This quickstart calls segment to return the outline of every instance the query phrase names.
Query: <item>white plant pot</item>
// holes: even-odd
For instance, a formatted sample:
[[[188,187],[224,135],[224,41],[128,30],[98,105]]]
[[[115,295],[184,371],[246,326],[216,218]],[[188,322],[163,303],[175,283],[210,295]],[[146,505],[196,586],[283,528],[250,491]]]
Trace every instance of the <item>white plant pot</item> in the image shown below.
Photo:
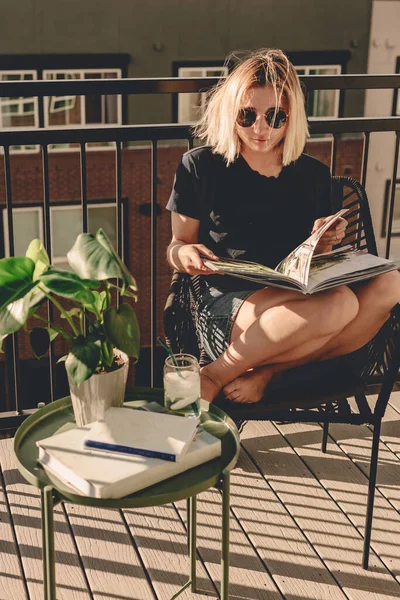
[[[73,409],[77,426],[81,427],[89,423],[102,419],[106,410],[110,407],[122,407],[124,399],[129,366],[129,359],[127,355],[121,351],[113,352],[124,359],[124,364],[117,370],[110,372],[93,375],[77,387],[68,376],[68,378]]]

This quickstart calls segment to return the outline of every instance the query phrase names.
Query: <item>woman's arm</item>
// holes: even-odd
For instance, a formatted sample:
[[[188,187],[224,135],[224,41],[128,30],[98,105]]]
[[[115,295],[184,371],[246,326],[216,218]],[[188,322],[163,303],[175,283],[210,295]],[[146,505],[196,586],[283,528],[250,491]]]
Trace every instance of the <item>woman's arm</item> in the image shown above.
[[[172,268],[180,272],[185,272],[191,275],[206,274],[212,274],[214,272],[206,268],[203,263],[201,257],[204,256],[210,259],[215,260],[219,259],[204,244],[198,244],[198,237],[200,221],[172,211],[171,215],[172,235],[172,239],[167,249],[167,259]]]

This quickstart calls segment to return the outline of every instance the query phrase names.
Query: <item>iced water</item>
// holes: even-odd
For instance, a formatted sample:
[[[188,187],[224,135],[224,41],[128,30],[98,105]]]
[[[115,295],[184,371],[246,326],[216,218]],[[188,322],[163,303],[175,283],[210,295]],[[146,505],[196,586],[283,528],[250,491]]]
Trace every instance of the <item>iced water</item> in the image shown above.
[[[174,372],[169,372],[164,374],[164,393],[165,407],[168,409],[176,410],[181,409],[199,400],[200,396],[200,381],[199,372],[189,372],[181,371],[181,374]]]

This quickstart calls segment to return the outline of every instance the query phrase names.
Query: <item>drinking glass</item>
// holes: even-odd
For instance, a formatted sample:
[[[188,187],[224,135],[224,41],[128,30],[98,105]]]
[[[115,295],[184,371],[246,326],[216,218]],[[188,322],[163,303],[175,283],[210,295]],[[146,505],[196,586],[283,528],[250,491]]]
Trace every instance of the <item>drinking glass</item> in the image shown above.
[[[164,402],[165,408],[169,411],[181,410],[189,405],[194,403],[198,404],[200,397],[200,369],[199,364],[195,356],[188,354],[174,354],[174,356],[168,356],[165,361],[164,370]]]

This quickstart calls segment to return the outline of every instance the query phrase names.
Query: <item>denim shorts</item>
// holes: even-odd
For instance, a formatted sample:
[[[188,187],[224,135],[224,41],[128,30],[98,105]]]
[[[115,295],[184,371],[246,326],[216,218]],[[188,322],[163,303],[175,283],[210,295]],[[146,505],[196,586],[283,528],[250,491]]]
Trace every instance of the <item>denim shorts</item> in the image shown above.
[[[216,360],[229,346],[232,328],[238,312],[245,300],[257,290],[248,290],[228,292],[223,292],[214,287],[210,287],[204,290],[199,300],[197,310],[197,328],[204,348],[207,354],[212,360]]]

